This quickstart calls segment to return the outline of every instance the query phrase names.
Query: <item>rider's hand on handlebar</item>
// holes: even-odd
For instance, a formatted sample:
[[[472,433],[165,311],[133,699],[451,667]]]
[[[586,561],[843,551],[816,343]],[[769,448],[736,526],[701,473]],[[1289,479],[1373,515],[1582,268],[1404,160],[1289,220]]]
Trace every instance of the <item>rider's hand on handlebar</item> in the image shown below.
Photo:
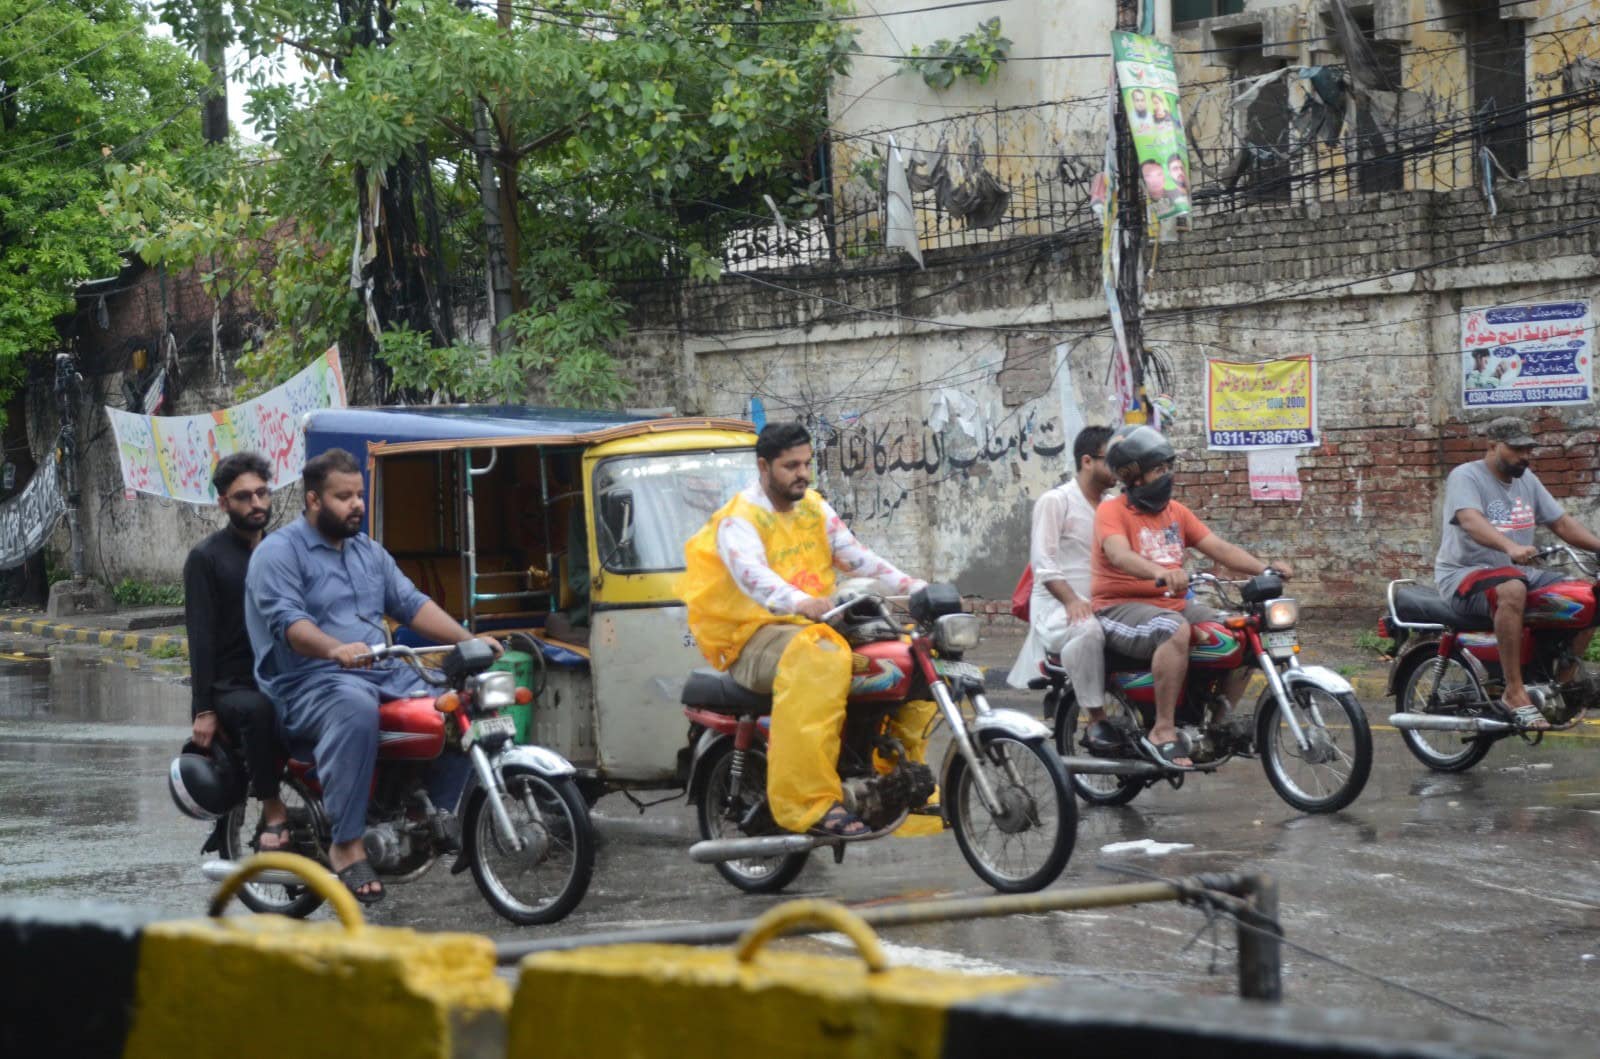
[[[505,649],[503,644],[491,634],[479,634],[476,638],[484,641],[490,645],[496,658],[499,658],[503,653]]]
[[[1514,547],[1507,553],[1514,564],[1521,564],[1529,562],[1538,554],[1538,550],[1530,545],[1519,545]]]
[[[1174,568],[1167,571],[1162,578],[1157,580],[1157,584],[1165,589],[1165,595],[1169,597],[1181,597],[1185,595],[1189,586],[1189,577],[1186,570],[1179,568]]]
[[[366,668],[372,664],[372,658],[369,652],[368,645],[361,643],[345,643],[337,646],[328,655],[329,659],[334,661],[342,668]]]
[[[1279,560],[1269,564],[1268,568],[1278,574],[1282,580],[1287,581],[1292,579],[1293,575],[1293,566],[1288,562],[1283,560]]]
[[[824,617],[834,606],[827,600],[814,597],[808,597],[796,606],[796,613],[813,621],[823,621]]]

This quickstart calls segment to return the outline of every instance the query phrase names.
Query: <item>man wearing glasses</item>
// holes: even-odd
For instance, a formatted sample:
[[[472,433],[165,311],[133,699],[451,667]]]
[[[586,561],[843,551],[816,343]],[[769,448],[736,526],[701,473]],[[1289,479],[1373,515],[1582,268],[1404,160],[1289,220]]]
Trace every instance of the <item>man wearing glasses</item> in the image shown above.
[[[228,525],[207,537],[190,552],[184,567],[185,610],[191,673],[193,722],[192,742],[203,750],[209,749],[220,729],[228,743],[243,756],[250,779],[250,794],[261,801],[262,815],[255,836],[256,848],[266,852],[289,847],[286,807],[279,797],[278,760],[280,754],[272,702],[258,690],[253,673],[253,652],[245,625],[244,602],[246,572],[251,554],[262,539],[271,514],[270,465],[260,454],[242,452],[227,456],[218,463],[211,478]]]

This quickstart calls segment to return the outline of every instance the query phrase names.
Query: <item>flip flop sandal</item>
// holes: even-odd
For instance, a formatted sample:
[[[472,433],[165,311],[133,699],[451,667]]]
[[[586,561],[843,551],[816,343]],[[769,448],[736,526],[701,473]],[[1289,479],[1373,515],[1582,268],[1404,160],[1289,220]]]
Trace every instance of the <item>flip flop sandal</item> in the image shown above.
[[[1494,700],[1493,705],[1500,718],[1512,724],[1521,732],[1539,732],[1549,730],[1550,726],[1547,720],[1539,709],[1531,704],[1515,708],[1511,707],[1502,700]]]
[[[824,813],[817,824],[809,829],[809,834],[841,842],[852,842],[875,837],[877,833],[872,831],[859,817],[852,813],[841,804],[837,802]],[[858,825],[862,830],[858,832],[844,830]]]
[[[288,821],[286,820],[278,823],[269,825],[264,822],[258,824],[251,846],[258,852],[289,852],[292,848],[292,838]],[[281,839],[281,844],[263,849],[260,839],[267,834],[274,835]]]
[[[373,905],[383,900],[386,895],[386,889],[381,884],[377,891],[361,892],[361,887],[380,881],[367,859],[354,862],[336,873],[338,878],[350,891],[357,901],[364,905]]]
[[[1139,742],[1142,751],[1152,762],[1164,768],[1181,772],[1192,772],[1198,770],[1192,765],[1179,765],[1172,761],[1172,756],[1184,754],[1183,744],[1175,740],[1154,744],[1146,737],[1141,736]]]

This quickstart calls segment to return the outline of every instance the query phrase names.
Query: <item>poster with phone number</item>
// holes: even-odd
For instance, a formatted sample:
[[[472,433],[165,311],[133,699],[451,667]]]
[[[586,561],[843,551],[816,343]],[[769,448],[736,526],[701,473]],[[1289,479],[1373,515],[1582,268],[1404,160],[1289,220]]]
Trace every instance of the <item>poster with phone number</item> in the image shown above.
[[[1464,309],[1461,314],[1462,402],[1464,408],[1588,403],[1592,398],[1593,314],[1589,299],[1519,304]]]
[[[1213,450],[1248,450],[1287,447],[1311,447],[1320,443],[1315,365],[1311,355],[1251,363],[1214,360],[1207,361],[1206,398],[1207,448]]]

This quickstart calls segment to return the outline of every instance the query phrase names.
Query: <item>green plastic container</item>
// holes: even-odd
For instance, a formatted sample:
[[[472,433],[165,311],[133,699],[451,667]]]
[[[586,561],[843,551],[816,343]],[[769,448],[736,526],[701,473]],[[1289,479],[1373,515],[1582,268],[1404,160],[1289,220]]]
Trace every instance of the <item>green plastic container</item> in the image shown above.
[[[490,669],[512,672],[518,687],[532,687],[535,672],[533,657],[526,652],[507,649]],[[522,746],[531,744],[533,704],[513,704],[509,711],[516,725],[516,743]]]

